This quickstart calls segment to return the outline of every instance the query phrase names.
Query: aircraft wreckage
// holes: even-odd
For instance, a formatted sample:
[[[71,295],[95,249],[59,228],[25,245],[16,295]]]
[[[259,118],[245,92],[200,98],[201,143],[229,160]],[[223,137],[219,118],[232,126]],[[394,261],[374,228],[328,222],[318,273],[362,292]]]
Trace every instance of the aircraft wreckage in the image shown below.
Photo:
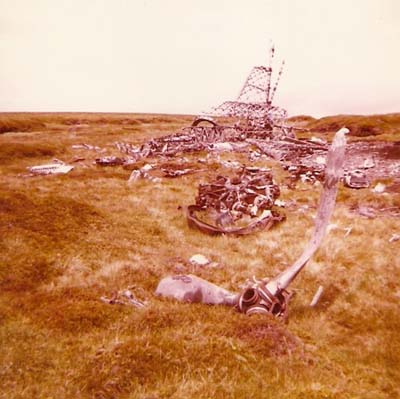
[[[197,302],[209,304],[235,306],[239,311],[249,315],[256,313],[270,314],[286,319],[291,293],[286,289],[304,267],[320,245],[325,234],[335,203],[339,180],[342,176],[347,128],[338,131],[330,147],[320,140],[302,141],[296,139],[292,128],[285,126],[286,111],[271,104],[282,74],[283,62],[275,84],[271,84],[274,50],[272,46],[270,53],[270,66],[254,67],[247,79],[236,101],[228,101],[215,108],[210,113],[197,117],[192,125],[175,134],[151,140],[139,148],[125,143],[117,143],[118,148],[136,161],[149,157],[173,158],[182,153],[204,151],[211,152],[221,150],[248,152],[253,159],[257,156],[255,151],[251,151],[250,147],[257,148],[259,157],[263,154],[278,161],[295,179],[303,176],[313,183],[317,180],[323,181],[323,189],[312,237],[299,259],[290,267],[272,279],[255,280],[240,293],[233,293],[193,275],[179,275],[166,277],[160,281],[156,290],[157,295],[192,303]],[[280,194],[279,186],[274,182],[271,170],[262,168],[238,165],[236,175],[230,177],[219,175],[209,183],[200,184],[195,204],[187,207],[186,215],[189,225],[209,234],[248,234],[260,229],[268,228],[284,218],[273,208]],[[130,181],[134,181],[141,177],[150,178],[149,173],[153,167],[146,166],[132,172]],[[228,126],[217,123],[213,117],[235,118],[235,123]],[[164,167],[164,176],[174,177],[182,175],[191,170],[182,166],[181,175],[176,170],[166,174]],[[236,221],[247,221],[238,226]],[[207,214],[203,218],[199,214]]]
[[[319,206],[315,220],[315,225],[312,237],[302,254],[291,266],[272,279],[265,278],[259,281],[255,280],[239,294],[233,293],[197,277],[192,275],[182,275],[167,277],[161,280],[156,290],[157,295],[174,298],[181,301],[193,303],[198,302],[209,304],[234,306],[241,312],[249,315],[257,313],[269,314],[286,319],[288,314],[288,304],[292,295],[287,289],[290,284],[305,266],[320,245],[325,234],[329,220],[334,208],[339,181],[342,175],[346,140],[344,135],[350,131],[343,127],[336,134],[328,154],[323,187]]]
[[[284,63],[280,67],[275,83],[272,83],[274,48],[271,47],[269,66],[254,67],[245,82],[236,101],[227,101],[195,119],[191,126],[185,127],[176,133],[151,139],[140,145],[120,142],[114,144],[124,157],[111,155],[96,158],[95,163],[100,166],[121,166],[130,170],[129,185],[142,178],[156,183],[162,178],[174,178],[208,169],[206,164],[219,163],[221,167],[228,169],[230,173],[215,176],[210,182],[199,185],[195,204],[186,207],[188,225],[208,234],[248,234],[271,227],[284,219],[276,207],[279,203],[280,190],[274,179],[270,169],[244,165],[234,161],[222,161],[218,155],[221,151],[239,152],[248,156],[249,162],[264,157],[278,161],[294,181],[300,179],[314,183],[318,180],[324,183],[312,237],[299,259],[290,267],[272,279],[255,280],[240,293],[233,293],[192,275],[180,275],[167,277],[161,280],[156,291],[157,295],[174,298],[182,301],[235,306],[241,312],[246,314],[265,313],[285,318],[291,296],[287,288],[307,263],[322,242],[335,202],[338,184],[342,176],[347,129],[338,130],[331,146],[321,139],[297,140],[294,133],[296,129],[285,124],[286,111],[272,104],[282,72]],[[121,298],[102,298],[106,303],[137,303],[131,291],[125,291]],[[206,152],[207,158],[189,162],[184,154]],[[82,144],[74,147],[103,152],[100,148]],[[54,165],[47,165],[41,173],[53,173]]]
[[[175,158],[181,154],[205,151],[210,153],[224,151],[249,152],[254,159],[264,154],[281,161],[290,153],[292,158],[310,154],[310,147],[312,154],[326,155],[327,146],[323,144],[296,140],[293,133],[293,128],[285,125],[286,111],[272,104],[283,69],[283,61],[274,84],[272,82],[273,71],[272,64],[275,51],[273,46],[270,50],[270,66],[257,66],[252,69],[243,86],[236,101],[226,101],[209,112],[201,115],[195,119],[191,126],[182,128],[180,132],[150,140],[139,147],[126,143],[116,143],[118,149],[128,155],[133,165],[141,160],[151,158]],[[187,207],[186,217],[190,226],[208,234],[230,234],[241,235],[268,228],[283,219],[279,212],[272,208],[279,195],[279,187],[274,183],[271,170],[240,165],[241,169],[235,177],[219,176],[212,182],[200,185],[196,204]],[[130,182],[143,178],[155,181],[155,167],[146,165],[143,169],[134,169],[130,177]],[[170,163],[169,168],[161,167],[164,177],[175,177],[196,171],[181,163],[181,170],[174,168]],[[95,160],[100,165],[116,165],[115,157],[106,157]],[[218,123],[217,118],[230,121],[229,125]],[[317,173],[323,173],[322,166]],[[301,166],[295,170],[303,170]],[[258,152],[250,149],[257,148]]]

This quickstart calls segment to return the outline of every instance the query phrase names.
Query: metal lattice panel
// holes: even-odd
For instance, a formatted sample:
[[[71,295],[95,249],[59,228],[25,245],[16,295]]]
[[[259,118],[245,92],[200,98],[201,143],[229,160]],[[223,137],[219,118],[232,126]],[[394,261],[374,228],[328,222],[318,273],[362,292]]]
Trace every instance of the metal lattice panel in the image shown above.
[[[242,88],[236,101],[226,101],[211,110],[207,115],[211,116],[232,117],[247,121],[245,125],[257,128],[271,128],[277,123],[281,123],[287,116],[286,110],[272,105],[272,101],[276,92],[283,69],[284,63],[283,61],[274,85],[272,85],[272,76],[273,72],[272,63],[275,50],[271,46],[270,53],[270,62],[269,66],[259,66],[253,67]]]

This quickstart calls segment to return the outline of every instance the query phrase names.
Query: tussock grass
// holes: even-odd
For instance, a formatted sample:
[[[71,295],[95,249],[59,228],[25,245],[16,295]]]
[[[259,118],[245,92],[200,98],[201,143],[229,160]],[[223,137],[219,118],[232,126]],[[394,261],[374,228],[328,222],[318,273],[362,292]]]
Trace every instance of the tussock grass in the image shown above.
[[[367,138],[371,140],[378,138],[379,140],[398,141],[400,137],[400,113],[392,113],[394,114],[370,115],[341,115],[329,116],[318,119],[306,116],[296,116],[288,119],[295,125],[298,124],[306,129],[310,129],[312,133],[319,133],[331,135],[342,127],[345,126],[350,129],[350,136]]]
[[[29,114],[0,114],[0,133],[13,132],[27,132],[40,130],[44,129],[46,125],[42,119],[38,117],[32,116]]]
[[[290,306],[290,317],[287,325],[266,317],[246,317],[229,308],[182,304],[153,296],[160,278],[171,274],[192,273],[234,291],[251,276],[273,276],[293,262],[301,253],[311,234],[320,188],[299,183],[296,190],[282,188],[281,199],[310,207],[306,211],[286,210],[286,221],[267,231],[244,237],[210,237],[188,227],[179,205],[184,206],[194,202],[198,183],[225,171],[216,164],[208,171],[154,183],[140,181],[128,186],[129,171],[120,167],[102,168],[92,164],[97,153],[84,150],[72,150],[70,145],[83,142],[106,148],[106,154],[118,155],[112,142],[119,140],[139,143],[148,137],[170,133],[192,121],[185,116],[130,114],[31,114],[46,125],[39,130],[0,135],[0,397],[119,398],[390,398],[398,397],[400,349],[398,310],[400,271],[397,255],[399,242],[389,243],[390,235],[398,232],[398,220],[385,217],[365,219],[350,210],[359,205],[382,207],[399,206],[399,193],[379,195],[367,190],[351,190],[341,186],[332,223],[336,224],[313,259],[291,287],[296,294]],[[86,159],[67,175],[29,178],[20,177],[27,166],[47,162],[56,157],[67,161],[78,155]],[[147,305],[142,309],[103,304],[99,297],[128,288]],[[200,252],[218,264],[214,269],[191,266],[187,259]],[[257,161],[258,165],[271,167],[278,182],[283,183],[288,175],[273,161]],[[308,305],[319,285],[323,285],[324,292],[318,305],[311,310]],[[242,154],[224,154],[222,158],[244,161]],[[196,165],[197,155],[191,154],[188,160]],[[351,233],[344,238],[346,227],[352,227]]]

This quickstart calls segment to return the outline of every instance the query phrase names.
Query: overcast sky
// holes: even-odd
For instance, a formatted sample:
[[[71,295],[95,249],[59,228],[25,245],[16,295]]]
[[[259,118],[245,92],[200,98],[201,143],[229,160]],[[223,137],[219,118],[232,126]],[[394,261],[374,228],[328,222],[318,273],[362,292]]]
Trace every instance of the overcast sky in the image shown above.
[[[276,46],[276,67],[280,59],[286,59],[286,65],[275,99],[275,104],[286,108],[290,115],[307,114],[318,116],[342,113],[379,113],[400,112],[400,0],[130,0],[0,0],[0,111],[78,111],[113,112],[198,113],[227,100],[236,98],[252,66],[267,64],[270,39]]]

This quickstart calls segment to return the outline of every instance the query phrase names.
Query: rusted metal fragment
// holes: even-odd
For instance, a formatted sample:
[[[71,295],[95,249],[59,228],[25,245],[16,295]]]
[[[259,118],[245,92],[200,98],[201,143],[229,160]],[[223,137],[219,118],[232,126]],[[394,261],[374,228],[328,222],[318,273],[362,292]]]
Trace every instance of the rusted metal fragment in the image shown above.
[[[141,148],[135,145],[128,143],[120,142],[116,142],[115,145],[119,151],[126,154],[130,156],[130,158],[131,162],[135,162],[139,160],[143,157],[141,150]]]
[[[365,169],[369,169],[375,167],[375,163],[373,159],[369,158],[367,159],[365,159],[364,163],[363,161],[363,166],[361,166]]]
[[[154,294],[161,296],[176,299],[183,302],[192,303],[202,303],[216,305],[221,305],[234,306],[237,300],[237,295],[227,290],[209,282],[193,275],[177,275],[164,278],[160,281]]]
[[[300,140],[290,137],[285,136],[278,139],[268,141],[262,140],[249,139],[246,141],[254,145],[264,154],[275,160],[282,162],[290,162],[295,164],[299,163],[305,159],[312,157],[323,156],[325,155],[328,149],[327,145],[322,144],[307,140]]]

